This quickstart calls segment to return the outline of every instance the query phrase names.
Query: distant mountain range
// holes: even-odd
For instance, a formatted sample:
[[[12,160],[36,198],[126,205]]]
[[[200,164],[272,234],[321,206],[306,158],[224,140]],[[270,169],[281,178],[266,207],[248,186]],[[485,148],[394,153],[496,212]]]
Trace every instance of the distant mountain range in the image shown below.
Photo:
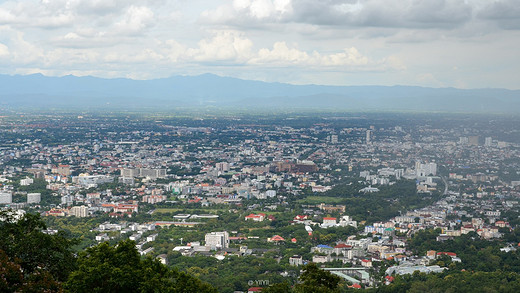
[[[356,111],[426,111],[449,112],[490,113],[520,113],[520,90],[494,89],[476,89],[430,88],[410,86],[345,86],[295,85],[246,80],[207,74],[196,76],[176,76],[168,78],[150,80],[112,79],[70,76],[58,77],[49,77],[38,74],[19,76],[0,75],[0,107],[25,108],[31,109],[44,108],[65,108],[154,109],[170,109],[204,107],[226,107],[246,110],[250,109],[333,110]]]

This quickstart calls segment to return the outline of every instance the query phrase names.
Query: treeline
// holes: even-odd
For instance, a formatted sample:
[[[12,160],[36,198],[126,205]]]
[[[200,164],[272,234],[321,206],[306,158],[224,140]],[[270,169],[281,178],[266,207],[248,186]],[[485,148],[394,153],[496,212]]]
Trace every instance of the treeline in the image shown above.
[[[424,255],[426,251],[431,250],[456,253],[462,262],[454,262],[448,257],[442,258],[438,261],[440,265],[449,267],[450,269],[487,272],[502,271],[520,273],[520,251],[516,250],[508,252],[501,251],[500,248],[507,246],[509,242],[502,239],[498,240],[485,240],[480,238],[477,234],[473,232],[445,241],[436,241],[436,237],[440,234],[441,229],[419,231],[413,236],[409,242],[409,247],[415,254]],[[503,238],[517,240],[513,243],[518,243],[516,236],[518,232],[516,229],[511,232],[506,232]]]
[[[492,272],[485,272],[458,271],[449,273],[433,274],[428,274],[416,272],[412,275],[396,276],[392,284],[368,290],[368,292],[387,293],[407,292],[410,293],[436,292],[458,292],[462,293],[485,292],[520,292],[520,276],[518,273],[498,271]]]

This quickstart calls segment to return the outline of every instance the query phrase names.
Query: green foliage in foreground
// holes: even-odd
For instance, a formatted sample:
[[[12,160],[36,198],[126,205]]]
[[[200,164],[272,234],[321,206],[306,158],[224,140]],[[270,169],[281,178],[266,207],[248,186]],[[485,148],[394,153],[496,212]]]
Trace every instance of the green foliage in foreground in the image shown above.
[[[214,288],[185,273],[170,269],[157,260],[153,260],[149,258],[141,260],[140,256],[135,247],[135,242],[128,240],[119,242],[116,246],[111,246],[106,242],[90,248],[80,254],[78,261],[78,270],[72,272],[68,280],[65,284],[65,288],[71,292],[187,292],[217,292]]]
[[[334,275],[317,267],[315,263],[310,263],[302,267],[303,272],[299,278],[299,283],[292,287],[287,282],[274,284],[264,289],[262,292],[267,293],[287,293],[291,292],[298,293],[340,293],[340,283],[341,279],[337,276]]]
[[[38,215],[28,214],[17,220],[14,217],[12,213],[5,211],[0,211],[0,244],[0,248],[12,263],[20,266],[21,271],[23,271],[25,277],[38,273],[46,272],[52,280],[59,281],[65,281],[70,271],[74,270],[76,266],[74,254],[71,247],[77,242],[68,238],[64,233],[60,233],[53,235],[46,234],[41,231],[47,228]]]
[[[0,211],[0,292],[141,292],[171,292],[178,293],[201,292],[217,292],[213,287],[183,272],[169,268],[158,261],[148,258],[142,259],[137,250],[133,241],[122,241],[112,247],[107,243],[103,243],[80,252],[79,257],[75,257],[71,248],[77,242],[62,233],[50,235],[43,232],[46,228],[44,223],[38,215],[27,214],[17,220],[10,211]]]

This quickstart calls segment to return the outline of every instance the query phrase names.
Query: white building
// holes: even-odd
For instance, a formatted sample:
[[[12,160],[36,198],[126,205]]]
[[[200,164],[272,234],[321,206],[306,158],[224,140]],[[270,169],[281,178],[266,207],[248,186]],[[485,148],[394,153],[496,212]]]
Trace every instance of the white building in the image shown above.
[[[12,195],[11,193],[3,192],[1,193],[0,194],[0,204],[11,204],[12,202]]]
[[[99,184],[110,183],[114,181],[114,179],[112,176],[104,175],[92,175],[80,174],[79,176],[74,178],[77,182],[80,185],[88,187],[94,187],[98,185]]]
[[[418,161],[417,161],[415,165],[416,175],[418,177],[425,177],[430,175],[434,175],[435,176],[437,172],[437,164],[432,162],[433,163],[428,163],[424,164]]]
[[[166,169],[162,168],[162,169],[140,168],[123,168],[125,169],[121,169],[121,176],[124,177],[147,177],[151,179],[162,178],[166,177]]]
[[[21,179],[20,181],[20,185],[23,186],[27,186],[35,182],[34,181],[32,178],[28,178],[28,177],[24,179]]]
[[[75,206],[70,209],[69,214],[70,216],[83,217],[87,217],[88,215],[88,207],[86,206]]]
[[[276,197],[276,190],[267,190],[265,193],[266,196],[270,198]]]
[[[154,234],[147,236],[146,241],[149,242],[155,241],[158,235],[157,233],[155,234]]]
[[[340,218],[339,226],[344,226],[342,227],[349,226],[356,227],[357,229],[357,221],[354,221],[350,216],[346,215],[345,215]]]
[[[41,199],[41,193],[28,193],[27,196],[27,203],[30,204],[36,203],[40,203]]]
[[[65,195],[61,197],[61,204],[64,205],[72,205],[74,201],[74,196],[70,195]]]
[[[486,136],[484,145],[487,147],[488,147],[492,146],[492,137],[487,137]]]
[[[205,246],[209,247],[214,250],[218,249],[227,248],[229,247],[229,234],[226,230],[222,232],[215,232],[207,233],[205,236]]]
[[[302,256],[296,255],[295,255],[289,258],[289,264],[293,266],[298,266],[303,265],[303,260]]]

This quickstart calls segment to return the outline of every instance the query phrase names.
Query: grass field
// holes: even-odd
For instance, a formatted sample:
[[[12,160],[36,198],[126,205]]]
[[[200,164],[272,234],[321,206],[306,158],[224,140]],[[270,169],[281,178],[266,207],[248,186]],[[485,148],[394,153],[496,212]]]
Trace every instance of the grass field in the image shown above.
[[[318,204],[322,203],[329,204],[337,204],[341,203],[345,200],[344,199],[339,197],[319,196],[309,196],[305,198],[299,200],[296,202],[303,204]]]
[[[252,211],[250,212],[254,214],[263,213],[267,215],[274,215],[279,214],[282,212],[270,211],[266,211],[254,210],[256,211]]]
[[[204,213],[213,214],[215,214],[220,211],[226,211],[226,209],[219,209],[199,208],[192,209],[182,208],[158,208],[156,209],[155,209],[154,213],[172,213],[176,212],[183,211],[189,212],[191,210],[204,211]]]

